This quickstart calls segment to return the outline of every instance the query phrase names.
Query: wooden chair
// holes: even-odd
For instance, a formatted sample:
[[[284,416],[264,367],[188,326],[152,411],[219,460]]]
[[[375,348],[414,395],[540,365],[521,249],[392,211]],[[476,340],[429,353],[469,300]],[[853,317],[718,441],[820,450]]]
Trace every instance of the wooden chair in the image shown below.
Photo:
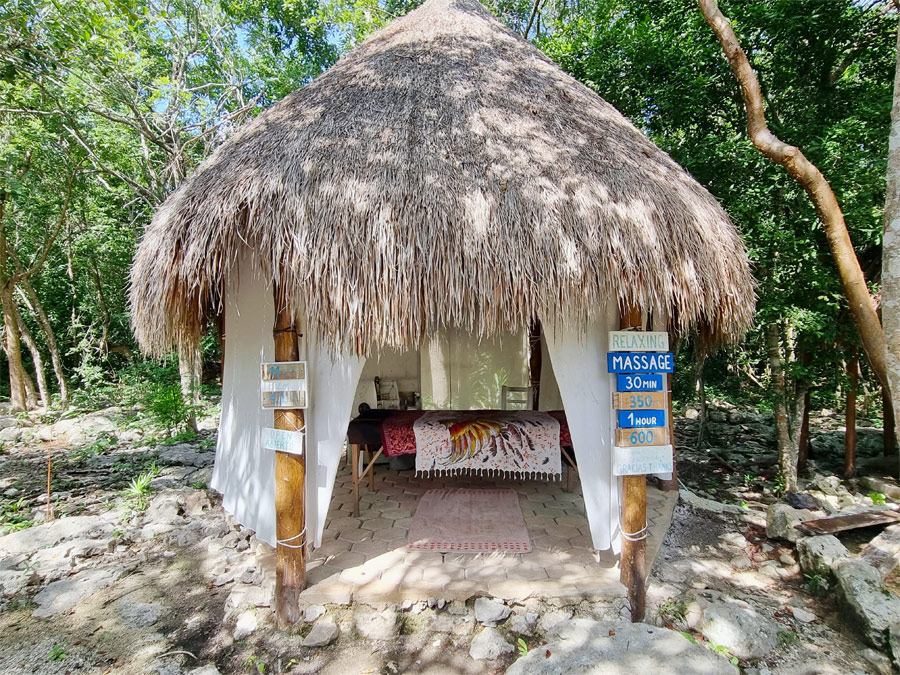
[[[533,389],[530,387],[512,387],[503,385],[501,389],[501,410],[531,410],[533,406]]]

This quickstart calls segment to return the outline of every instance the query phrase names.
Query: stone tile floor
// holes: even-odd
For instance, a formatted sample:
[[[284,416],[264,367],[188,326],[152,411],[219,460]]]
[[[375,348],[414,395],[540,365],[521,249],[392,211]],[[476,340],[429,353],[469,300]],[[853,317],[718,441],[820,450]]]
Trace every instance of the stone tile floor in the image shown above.
[[[425,600],[431,598],[464,600],[474,595],[490,595],[508,600],[521,600],[527,597],[608,598],[625,594],[620,582],[616,557],[609,551],[593,552],[578,478],[571,493],[565,491],[565,481],[550,482],[457,478],[416,478],[413,471],[393,471],[384,463],[375,466],[375,493],[369,491],[367,483],[360,483],[360,517],[352,517],[351,476],[347,461],[343,462],[337,477],[322,546],[311,553],[308,566],[308,587],[300,598],[307,603],[392,602]],[[516,490],[533,543],[533,552],[523,554],[500,552],[485,554],[438,553],[408,549],[408,533],[419,497],[430,489],[447,488],[506,488]],[[646,556],[648,572],[651,568],[672,518],[678,492],[662,492],[648,484],[648,509],[649,533]]]

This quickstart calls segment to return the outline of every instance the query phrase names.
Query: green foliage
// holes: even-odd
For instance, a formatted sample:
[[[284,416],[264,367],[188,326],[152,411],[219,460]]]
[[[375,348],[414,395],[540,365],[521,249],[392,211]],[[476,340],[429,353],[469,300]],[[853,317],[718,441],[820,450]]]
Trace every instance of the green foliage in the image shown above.
[[[799,644],[799,635],[794,631],[786,630],[784,631],[780,631],[778,636],[780,644],[782,648],[790,648]]]
[[[93,443],[77,448],[69,452],[69,459],[77,463],[82,463],[94,457],[104,454],[108,450],[116,445],[116,440],[110,437],[108,433],[103,433]]]
[[[527,644],[523,637],[519,637],[516,642],[516,645],[519,658],[527,656],[529,649]]]
[[[68,656],[65,651],[64,646],[60,644],[54,644],[50,650],[47,657],[49,661],[54,662],[59,662],[65,660]]]
[[[806,589],[810,594],[817,595],[827,590],[829,587],[827,580],[822,574],[804,574],[804,578],[805,580],[804,585]]]
[[[152,423],[158,428],[165,431],[170,435],[185,426],[192,418],[195,411],[194,407],[185,402],[179,385],[173,384],[160,387],[149,395],[146,400],[147,410],[150,414]]]
[[[687,609],[687,604],[683,598],[674,597],[670,597],[657,609],[657,618],[662,624],[680,623],[684,622]]]
[[[886,495],[882,493],[878,492],[870,492],[867,496],[872,500],[874,505],[884,505],[886,502]]]
[[[149,505],[149,498],[152,491],[151,482],[159,473],[159,469],[154,465],[148,470],[133,478],[128,486],[122,492],[126,506],[129,510],[137,512],[146,510]]]
[[[0,536],[16,531],[26,529],[34,525],[34,521],[30,517],[30,515],[27,510],[27,502],[23,496],[16,500],[5,500],[0,503]]]

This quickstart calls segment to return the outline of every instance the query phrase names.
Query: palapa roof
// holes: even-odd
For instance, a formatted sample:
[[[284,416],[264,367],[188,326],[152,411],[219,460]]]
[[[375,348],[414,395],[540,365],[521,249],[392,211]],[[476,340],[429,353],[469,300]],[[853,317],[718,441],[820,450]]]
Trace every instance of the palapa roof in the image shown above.
[[[322,75],[259,115],[218,148],[159,208],[139,245],[132,271],[131,301],[135,333],[144,350],[158,354],[197,340],[208,319],[222,309],[224,281],[243,247],[249,247],[264,271],[285,286],[303,324],[333,346],[345,344],[364,355],[385,347],[413,348],[427,335],[452,325],[482,337],[517,330],[538,316],[547,324],[584,325],[603,312],[608,301],[669,313],[675,330],[697,329],[708,343],[738,338],[750,323],[756,294],[741,237],[714,197],[612,107],[488,13],[476,0],[430,0],[371,36]]]

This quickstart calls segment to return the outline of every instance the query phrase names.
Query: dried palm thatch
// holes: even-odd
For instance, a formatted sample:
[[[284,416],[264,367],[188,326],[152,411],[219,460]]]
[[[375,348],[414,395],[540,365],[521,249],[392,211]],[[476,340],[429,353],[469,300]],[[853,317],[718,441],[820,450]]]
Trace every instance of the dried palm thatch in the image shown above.
[[[286,288],[302,322],[334,346],[346,344],[362,355],[383,347],[414,348],[425,335],[452,325],[483,337],[527,326],[534,316],[549,324],[583,325],[602,312],[608,300],[668,313],[678,330],[696,329],[708,343],[734,339],[750,324],[755,296],[746,253],[738,233],[714,198],[612,107],[498,22],[476,0],[432,0],[373,35],[316,80],[283,99],[230,138],[159,208],[138,249],[132,272],[131,300],[136,334],[143,349],[155,354],[198,339],[204,322],[223,307],[222,286],[242,247],[248,246],[265,272]]]

